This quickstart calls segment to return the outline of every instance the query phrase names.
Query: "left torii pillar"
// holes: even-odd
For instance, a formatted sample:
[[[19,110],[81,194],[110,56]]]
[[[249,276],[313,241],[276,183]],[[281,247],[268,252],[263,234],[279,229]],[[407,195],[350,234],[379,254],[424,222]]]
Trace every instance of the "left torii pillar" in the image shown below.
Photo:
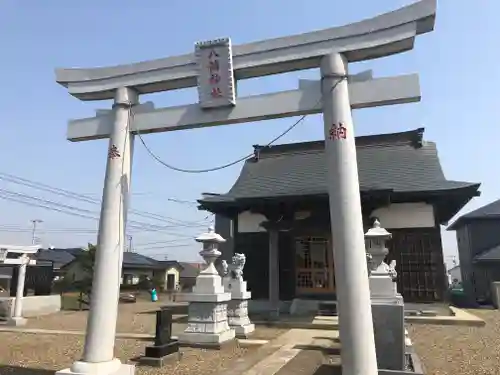
[[[101,375],[131,375],[135,373],[135,365],[122,364],[120,360],[114,357],[114,351],[122,262],[125,238],[126,215],[129,197],[133,143],[130,131],[131,114],[132,108],[138,101],[138,95],[136,91],[130,88],[118,88],[115,93],[113,109],[114,113],[114,119],[109,144],[101,211],[90,307],[87,325],[84,350],[82,359],[73,363],[72,367],[56,372],[56,374]]]

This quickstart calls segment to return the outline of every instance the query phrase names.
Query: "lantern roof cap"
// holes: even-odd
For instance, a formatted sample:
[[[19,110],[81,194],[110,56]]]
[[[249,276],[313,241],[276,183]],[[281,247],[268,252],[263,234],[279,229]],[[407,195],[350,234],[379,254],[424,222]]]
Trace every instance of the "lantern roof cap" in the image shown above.
[[[375,219],[372,228],[371,228],[365,233],[365,237],[372,238],[389,238],[393,235],[385,229],[381,227],[381,222],[377,219]]]
[[[200,235],[194,239],[198,242],[207,243],[222,243],[227,241],[223,238],[223,237],[216,233],[215,232],[213,226],[208,227],[208,232],[204,233]]]

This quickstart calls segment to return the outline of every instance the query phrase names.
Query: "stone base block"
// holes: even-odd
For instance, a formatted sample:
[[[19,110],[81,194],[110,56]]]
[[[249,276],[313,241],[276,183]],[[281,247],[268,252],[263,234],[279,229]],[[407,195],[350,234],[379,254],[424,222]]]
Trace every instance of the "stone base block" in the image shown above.
[[[26,319],[22,317],[12,317],[8,319],[7,320],[7,325],[12,326],[23,326],[27,324],[27,319]]]
[[[247,324],[249,325],[239,326],[234,326],[236,327],[230,326],[235,330],[235,334],[236,338],[241,338],[245,339],[248,338],[249,335],[255,331],[255,325],[253,324]]]
[[[100,363],[92,363],[80,361],[75,362],[72,367],[55,372],[56,375],[135,375],[135,366],[130,364],[123,364],[117,359],[113,359],[112,361]]]
[[[405,337],[404,314],[404,304],[395,303],[391,304],[381,303],[377,303],[372,300],[372,311],[377,359],[378,367],[383,369],[400,371],[405,369],[406,358],[405,355]]]
[[[179,344],[187,346],[193,346],[212,347],[216,348],[221,346],[221,344],[228,342],[235,339],[235,332],[233,329],[229,329],[229,330],[215,334],[216,333],[205,333],[185,332],[179,335]]]
[[[179,343],[176,339],[171,342],[163,345],[155,346],[150,346],[146,347],[145,352],[145,357],[149,357],[156,358],[164,357],[171,354],[176,353],[179,351]]]

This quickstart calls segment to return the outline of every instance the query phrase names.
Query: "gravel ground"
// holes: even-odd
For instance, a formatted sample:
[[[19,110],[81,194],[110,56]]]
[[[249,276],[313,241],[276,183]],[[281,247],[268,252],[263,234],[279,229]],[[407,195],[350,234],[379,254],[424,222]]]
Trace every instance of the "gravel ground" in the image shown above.
[[[490,310],[467,310],[471,313],[485,320],[487,326],[478,328],[472,327],[446,326],[418,325],[409,326],[408,330],[416,351],[425,367],[427,374],[438,375],[500,375],[500,311]]]
[[[55,370],[70,366],[73,362],[81,357],[84,341],[84,336],[14,333],[0,332],[0,375],[53,375]],[[181,348],[182,358],[180,362],[173,360],[172,363],[160,369],[142,366],[137,367],[137,375],[154,375],[159,374],[182,375],[215,374],[231,366],[232,361],[255,351],[259,347],[241,348],[237,344],[218,350],[212,350]],[[117,331],[124,333],[145,333],[154,334],[156,317],[155,312],[158,308],[158,304],[142,301],[137,303],[120,305],[119,316],[117,323]],[[46,316],[28,319],[27,328],[36,328],[58,330],[73,330],[84,331],[86,327],[87,311],[62,311],[62,312]],[[152,344],[141,340],[126,340],[118,339],[115,346],[115,355],[123,361],[127,362],[144,354],[145,346]],[[288,330],[266,327],[257,327],[251,338],[272,340]],[[174,323],[172,328],[174,336],[185,330],[185,316],[181,315],[173,316],[178,322]]]
[[[160,306],[152,302],[141,301],[133,304],[120,304],[118,320],[117,321],[117,332],[124,333],[145,333],[154,334],[155,330],[156,312]],[[27,326],[29,328],[52,329],[57,330],[74,330],[85,331],[88,311],[62,311],[58,313],[29,319]],[[181,315],[174,315],[173,334],[175,335],[185,329],[185,317]]]
[[[83,337],[64,335],[60,335],[56,338],[52,335],[5,333],[1,333],[0,348],[0,375],[43,375],[54,374],[54,370],[68,367],[76,360],[80,358],[83,345]],[[137,366],[136,375],[155,375],[159,374],[180,375],[188,375],[215,374],[229,367],[232,361],[256,350],[256,348],[241,348],[235,345],[221,350],[209,350],[182,348],[182,359],[178,362],[174,360],[161,369],[142,366]],[[115,355],[125,363],[144,354],[144,349],[147,343],[143,341],[133,340],[116,340]]]

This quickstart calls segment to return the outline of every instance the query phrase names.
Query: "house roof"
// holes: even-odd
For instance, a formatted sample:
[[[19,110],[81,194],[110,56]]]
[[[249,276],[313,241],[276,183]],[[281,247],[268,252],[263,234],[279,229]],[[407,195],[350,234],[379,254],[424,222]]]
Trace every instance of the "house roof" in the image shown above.
[[[40,249],[36,255],[36,259],[40,261],[49,261],[53,262],[54,269],[59,269],[74,260],[77,254],[83,251],[81,248],[52,248],[50,249]]]
[[[82,248],[53,248],[51,249],[40,249],[36,256],[37,260],[52,261],[55,269],[63,268],[73,261],[80,253],[84,251]],[[162,269],[168,267],[163,261],[159,261],[141,254],[130,252],[124,252],[123,259],[123,268],[145,268]],[[176,261],[167,261],[172,263]]]
[[[180,263],[183,268],[180,273],[180,278],[193,278],[197,277],[200,271],[201,264],[197,263],[182,262]]]
[[[480,183],[446,180],[438,156],[436,143],[423,141],[423,127],[415,130],[397,133],[356,137],[357,158],[361,192],[378,191],[389,191],[393,193],[412,193],[419,192],[428,193],[456,191],[462,189],[471,189],[476,193]],[[324,141],[318,141],[270,146],[254,146],[255,156],[246,161],[237,180],[228,193],[220,195],[214,194],[204,196],[199,202],[204,209],[211,205],[235,202],[241,200],[327,194],[326,159],[324,153]]]
[[[467,222],[473,220],[500,219],[500,199],[479,208],[461,216],[452,224],[446,230],[455,230]]]
[[[496,262],[500,261],[500,244],[497,245],[487,250],[482,252],[476,256],[474,258],[474,262]]]

